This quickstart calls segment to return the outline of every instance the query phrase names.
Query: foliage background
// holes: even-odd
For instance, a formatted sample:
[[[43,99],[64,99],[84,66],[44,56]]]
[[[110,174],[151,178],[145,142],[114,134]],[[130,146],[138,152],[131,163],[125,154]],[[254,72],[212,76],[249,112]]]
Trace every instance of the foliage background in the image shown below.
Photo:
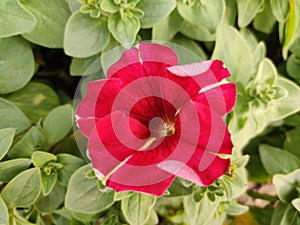
[[[0,218],[0,224],[36,224],[40,225],[57,224],[117,224],[153,225],[158,224],[240,224],[285,225],[300,224],[300,116],[299,112],[300,106],[300,0],[94,0],[51,0],[47,1],[33,0],[0,0]],[[81,138],[79,132],[72,129],[73,97],[81,75],[86,77],[79,87],[83,95],[86,82],[95,78],[99,79],[107,67],[103,55],[116,46],[143,40],[167,41],[187,48],[195,54],[195,60],[220,59],[227,65],[238,88],[237,105],[227,119],[235,146],[230,171],[208,188],[199,187],[177,178],[163,198],[156,197],[129,192],[116,193],[100,184],[82,156],[74,138]],[[179,52],[180,63],[189,63],[189,59]],[[236,200],[243,192],[247,201],[239,198],[240,205]],[[265,205],[256,203],[263,200]],[[265,186],[270,188],[260,191]]]

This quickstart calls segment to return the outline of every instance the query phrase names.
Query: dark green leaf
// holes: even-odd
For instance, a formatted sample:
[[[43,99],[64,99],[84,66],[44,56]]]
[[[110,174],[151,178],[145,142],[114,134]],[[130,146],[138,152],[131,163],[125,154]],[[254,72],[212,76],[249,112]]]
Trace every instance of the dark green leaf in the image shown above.
[[[7,153],[12,144],[15,132],[15,129],[13,128],[6,128],[4,129],[0,129],[0,161]]]
[[[31,160],[29,159],[25,159],[19,158],[17,159],[9,160],[2,162],[0,162],[0,181],[3,182],[8,182],[12,179],[17,175],[28,168],[30,166],[31,162]]]
[[[57,95],[53,89],[46,85],[41,83],[31,82],[24,87],[20,90],[11,94],[5,96],[5,98],[17,105],[25,114],[32,122],[36,123],[42,118],[47,115],[47,113],[59,104],[59,100]]]
[[[30,44],[25,40],[20,37],[8,37],[10,38],[0,39],[0,94],[4,94],[8,93],[13,92],[25,86],[29,82],[32,77],[34,73],[34,57],[31,48]]]
[[[60,141],[68,134],[72,127],[72,106],[68,104],[65,105],[57,107],[50,112],[47,116],[43,122],[43,126],[47,139],[49,145],[51,146],[56,143]]]
[[[265,0],[264,6],[264,10],[262,12],[258,13],[253,22],[253,26],[255,29],[268,34],[272,32],[274,29],[276,23],[276,19],[274,17],[272,13],[270,4],[270,0]]]
[[[296,80],[298,83],[299,85],[300,83],[300,73],[299,75],[300,67],[300,58],[299,58],[294,54],[293,54],[288,58],[286,66],[287,73],[288,71],[289,76]]]
[[[29,120],[23,113],[19,108],[10,102],[2,98],[0,98],[0,128],[8,128],[6,127],[16,128],[16,135],[27,129],[30,125],[31,124]]]
[[[174,197],[188,195],[193,193],[193,188],[192,186],[186,187],[183,185],[180,179],[181,178],[176,178],[168,189],[169,192],[168,195],[165,196],[170,197]]]
[[[300,159],[300,127],[299,127],[292,130],[286,132],[286,139],[284,143],[284,149],[288,151],[296,156]]]
[[[41,172],[40,179],[41,177],[42,191],[43,195],[46,196],[52,191],[55,186],[57,179],[57,172],[55,171],[51,171],[51,173],[49,174],[42,169],[41,168],[40,174]],[[52,170],[54,170],[53,168]]]
[[[38,168],[32,168],[34,169],[30,169],[23,172],[18,175],[7,184],[3,190],[1,194],[1,195],[3,199],[9,207],[13,208],[16,207],[28,207],[35,202],[39,195],[41,190]]]

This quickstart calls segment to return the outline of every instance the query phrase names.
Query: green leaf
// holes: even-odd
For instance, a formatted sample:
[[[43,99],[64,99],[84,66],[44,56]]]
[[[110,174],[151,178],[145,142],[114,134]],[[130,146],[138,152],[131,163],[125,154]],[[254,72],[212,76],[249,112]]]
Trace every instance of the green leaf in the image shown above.
[[[272,12],[277,21],[281,22],[279,23],[284,23],[286,20],[288,15],[289,9],[289,2],[286,0],[270,0],[270,4],[271,6]]]
[[[290,130],[285,133],[286,138],[284,144],[284,149],[288,151],[296,156],[300,159],[300,127],[297,127],[297,128]]]
[[[245,213],[248,209],[250,207],[237,203],[236,201],[233,201],[229,202],[229,203],[227,207],[229,207],[225,209],[226,214],[230,215],[231,216],[235,216]]]
[[[82,5],[78,0],[67,0],[69,8],[72,13],[74,13],[80,9]]]
[[[50,195],[49,194],[53,189],[56,183],[57,179],[57,172],[55,171],[51,171],[51,174],[48,174],[48,173],[43,170],[45,169],[40,169],[40,173],[41,173],[40,177],[42,186],[42,192],[44,196]],[[52,170],[54,170],[53,168]]]
[[[89,15],[83,14],[80,12],[76,12],[70,17],[68,21],[65,29],[64,42],[64,49],[66,54],[75,57],[80,58],[84,58],[89,57],[98,53],[108,44],[110,35],[107,26],[106,18],[105,20],[103,17],[96,19],[91,18]]]
[[[0,94],[4,94],[8,93],[13,92],[25,86],[29,82],[32,77],[34,73],[34,57],[29,43],[20,37],[9,37],[11,38],[0,39]],[[17,52],[19,54],[14,54]]]
[[[293,54],[288,58],[286,66],[287,73],[288,71],[289,76],[296,80],[299,85],[300,83],[300,73],[299,75],[300,67],[300,58],[299,58],[294,54]]]
[[[232,75],[230,79],[235,82],[239,82],[245,85],[247,84],[250,78],[252,67],[251,63],[252,61],[252,55],[249,47],[246,41],[243,37],[235,28],[228,26],[224,25],[220,25],[217,30],[216,39],[216,45],[213,54],[212,59],[219,59],[223,61],[228,68]]]
[[[179,64],[185,64],[207,60],[207,56],[203,49],[200,47],[198,43],[182,35],[177,35],[170,41],[180,46],[180,50],[173,46],[171,46],[175,51],[177,54],[179,58]],[[188,51],[189,55],[185,55]],[[192,57],[191,54],[191,53],[194,53]]]
[[[32,154],[32,158],[33,164],[37,167],[41,168],[50,162],[54,162],[58,159],[57,158],[56,156],[52,154],[47,152],[37,151]]]
[[[141,27],[144,28],[149,28],[156,24],[160,22],[164,19],[173,11],[176,6],[176,0],[150,0],[152,1],[146,0],[140,0],[137,5],[136,7],[144,12],[144,16],[141,19]]]
[[[256,84],[261,84],[265,86],[267,85],[272,86],[273,86],[277,76],[277,72],[275,67],[271,60],[267,59],[269,58],[265,58],[260,62],[257,73],[255,77],[254,82]]]
[[[184,205],[184,211],[186,215],[188,222],[189,225],[199,225],[199,224],[203,225],[207,225],[208,221],[213,217],[213,215],[217,209],[219,202],[217,201],[213,202],[209,200],[206,194],[202,198],[199,202],[195,202],[193,196],[191,195],[184,197],[183,203]]]
[[[62,168],[58,170],[58,180],[63,186],[67,186],[70,179],[70,178],[75,171],[85,164],[85,161],[79,158],[69,154],[58,154],[57,157],[57,161],[55,162],[62,164],[63,166]]]
[[[276,20],[272,13],[270,4],[270,0],[265,0],[264,5],[264,10],[256,15],[253,22],[253,26],[255,29],[268,34],[272,32],[274,29],[276,22]]]
[[[100,6],[103,11],[110,13],[115,13],[119,11],[120,6],[115,4],[114,1],[108,0],[104,0],[102,1]]]
[[[32,42],[39,45],[50,48],[59,48],[63,47],[63,38],[64,30],[67,20],[70,16],[70,12],[66,1],[56,0],[49,1],[31,0],[19,0],[22,6],[32,14],[38,21],[36,25],[32,31],[28,33],[24,33],[23,37]]]
[[[98,187],[98,179],[94,178],[88,178],[84,175],[91,169],[90,165],[85,165],[76,171],[72,176],[69,182],[65,200],[65,204],[66,208],[72,211],[91,214],[99,212],[109,207],[114,203],[114,191],[100,191]]]
[[[12,144],[15,132],[15,129],[13,128],[6,128],[4,129],[0,129],[0,160],[6,155],[8,151]]]
[[[77,220],[82,222],[85,223],[86,223],[98,220],[100,215],[99,216],[99,212],[94,214],[89,214],[76,212],[72,212],[72,214],[73,218],[77,219]]]
[[[298,199],[294,199],[292,202],[292,204],[297,211],[300,212],[300,198],[296,198]]]
[[[175,35],[180,29],[183,22],[183,20],[176,9],[170,14],[170,15],[160,22],[153,26],[152,31],[152,39],[155,40],[161,40],[168,41],[174,37]]]
[[[57,107],[50,112],[47,116],[43,122],[43,126],[47,139],[49,145],[51,146],[56,143],[63,139],[69,132],[72,127],[72,106],[68,104],[65,105]]]
[[[192,24],[201,27],[203,30],[207,30],[209,34],[214,34],[216,31],[217,27],[224,15],[225,11],[225,2],[224,0],[221,0],[217,1],[208,1],[204,4],[203,4],[199,1],[195,1],[195,3],[193,4],[189,4],[185,3],[182,1],[178,1],[178,5],[177,6],[179,14],[187,21]]]
[[[0,38],[2,38],[16,35],[31,31],[33,29],[37,22],[36,18],[25,10],[19,5],[17,0],[1,0],[0,3],[1,14],[0,23]]]
[[[143,224],[147,221],[150,216],[151,211],[153,208],[156,201],[156,200],[155,196],[138,193],[135,193],[130,196],[126,198],[122,199],[121,205],[121,209],[125,218],[129,224],[135,225],[139,225]]]
[[[25,159],[19,158],[17,159],[9,160],[2,162],[0,162],[0,181],[3,182],[8,182],[12,179],[17,175],[25,170],[30,166],[31,162],[31,160],[29,159]]]
[[[186,21],[184,21],[180,30],[180,32],[191,39],[194,39],[198,41],[203,41],[207,42],[211,41],[215,41],[216,37],[216,35],[214,32],[213,34],[209,32],[206,27],[192,24]]]
[[[59,100],[57,95],[53,89],[46,85],[41,83],[29,82],[25,87],[18,91],[11,94],[5,96],[5,98],[17,105],[25,114],[32,122],[36,123],[42,118],[47,115],[47,113],[59,104]]]
[[[5,203],[1,197],[0,195],[0,225],[5,225],[9,224],[9,216],[8,209]]]
[[[140,28],[140,23],[139,19],[133,16],[134,17],[127,17],[127,20],[125,21],[122,19],[120,14],[116,13],[109,17],[108,22],[108,28],[111,33],[116,40],[123,45],[130,44],[131,44],[135,41],[136,37],[137,34]]]
[[[193,187],[191,186],[187,187],[183,185],[180,178],[175,178],[175,179],[171,185],[168,189],[168,191],[169,193],[165,196],[169,197],[173,197],[189,195],[193,193]]]
[[[265,113],[266,114],[269,121],[276,121],[284,118],[295,113],[300,110],[300,101],[298,101],[300,98],[300,88],[296,84],[291,81],[287,79],[282,77],[278,77],[274,83],[274,87],[278,87],[285,92],[285,96],[278,99],[274,100],[273,101]]]
[[[101,70],[101,62],[100,57],[98,54],[87,58],[73,58],[71,63],[70,70],[70,74],[73,76],[83,76],[93,74]]]
[[[35,202],[39,195],[41,190],[38,168],[32,168],[34,169],[30,169],[23,172],[18,175],[7,184],[3,190],[1,194],[1,195],[3,199],[9,207],[13,208],[16,207],[28,207]]]
[[[156,214],[155,210],[151,210],[150,215],[146,223],[144,224],[147,225],[155,225],[159,224],[159,219],[157,213]]]
[[[12,146],[7,155],[11,158],[30,158],[32,154],[34,151],[43,150],[46,144],[46,138],[42,129],[40,125],[39,124],[36,126],[32,126],[25,134],[25,135]]]
[[[300,224],[300,220],[299,213],[291,204],[284,204],[280,202],[278,206],[275,209],[272,218],[271,225],[293,225]]]
[[[278,174],[274,175],[273,179],[272,181],[276,189],[279,199],[284,202],[290,202],[294,199],[295,199],[299,197],[300,189],[300,185],[299,187],[300,181],[300,169],[298,169],[286,175]]]
[[[26,129],[30,126],[30,122],[29,120],[23,113],[19,108],[10,102],[4,99],[0,98],[0,128],[8,128],[6,127],[16,128],[16,135],[20,133]]]
[[[41,194],[40,196],[35,203],[35,207],[41,212],[44,213],[48,213],[52,212],[56,209],[63,203],[65,195],[65,188],[62,186],[58,184],[56,184],[49,194],[46,196],[45,196]]]
[[[300,2],[297,0],[289,0],[290,11],[287,23],[287,29],[285,34],[285,38],[282,50],[282,54],[284,59],[287,59],[288,55],[288,52],[290,48],[300,34]]]
[[[248,26],[255,16],[260,10],[263,6],[264,2],[263,0],[239,0],[237,1],[238,11],[238,26],[241,28]]]
[[[270,175],[274,175],[278,173],[282,173],[286,174],[300,167],[300,161],[297,157],[290,153],[286,151],[282,150],[278,148],[263,144],[259,146],[259,151],[260,155],[263,165],[266,170]]]

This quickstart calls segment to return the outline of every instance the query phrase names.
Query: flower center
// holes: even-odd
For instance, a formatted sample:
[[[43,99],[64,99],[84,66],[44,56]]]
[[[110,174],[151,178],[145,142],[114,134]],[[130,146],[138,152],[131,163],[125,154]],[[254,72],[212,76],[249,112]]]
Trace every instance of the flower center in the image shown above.
[[[170,123],[164,122],[161,129],[161,136],[163,136],[163,137],[172,135],[176,132],[175,131],[174,123]]]

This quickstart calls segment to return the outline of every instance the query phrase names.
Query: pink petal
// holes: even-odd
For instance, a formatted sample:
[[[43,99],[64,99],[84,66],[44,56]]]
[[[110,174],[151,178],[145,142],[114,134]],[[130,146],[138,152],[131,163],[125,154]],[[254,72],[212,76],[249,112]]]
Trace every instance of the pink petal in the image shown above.
[[[143,193],[150,194],[157,196],[160,196],[164,194],[164,193],[172,183],[175,177],[174,175],[173,175],[168,178],[158,183],[157,183],[150,185],[140,186],[126,185],[118,183],[108,180],[106,184],[110,187],[116,190],[117,191],[134,191]]]
[[[178,58],[175,52],[169,47],[158,44],[146,42],[141,42],[137,47],[139,51],[140,57],[142,62],[159,62],[164,64],[173,65],[177,65],[178,63]]]
[[[212,109],[210,110],[220,113],[221,115],[225,115],[225,114],[230,112],[234,106],[235,105],[236,97],[236,88],[234,83],[227,83],[210,89],[194,97],[193,100],[202,104],[208,104],[206,105]]]
[[[144,143],[149,134],[149,130],[136,120],[127,116],[123,113],[119,112],[114,112],[100,120],[92,131],[89,139],[88,148],[93,167],[104,176],[108,176],[107,185],[118,190],[131,190],[145,192],[158,195],[162,194],[172,181],[173,179],[173,175],[158,168],[156,164],[151,161],[153,158],[149,152],[149,161],[146,160],[144,156],[146,151],[139,150]],[[134,163],[141,163],[138,166]],[[153,189],[154,185],[158,190]],[[144,164],[151,163],[148,165]]]
[[[221,61],[217,60],[207,60],[209,61],[205,61],[189,64],[169,67],[168,70],[173,74],[180,77],[187,77],[192,76],[195,81],[196,81],[200,88],[203,88],[212,84],[214,84],[230,76],[229,72]]]

